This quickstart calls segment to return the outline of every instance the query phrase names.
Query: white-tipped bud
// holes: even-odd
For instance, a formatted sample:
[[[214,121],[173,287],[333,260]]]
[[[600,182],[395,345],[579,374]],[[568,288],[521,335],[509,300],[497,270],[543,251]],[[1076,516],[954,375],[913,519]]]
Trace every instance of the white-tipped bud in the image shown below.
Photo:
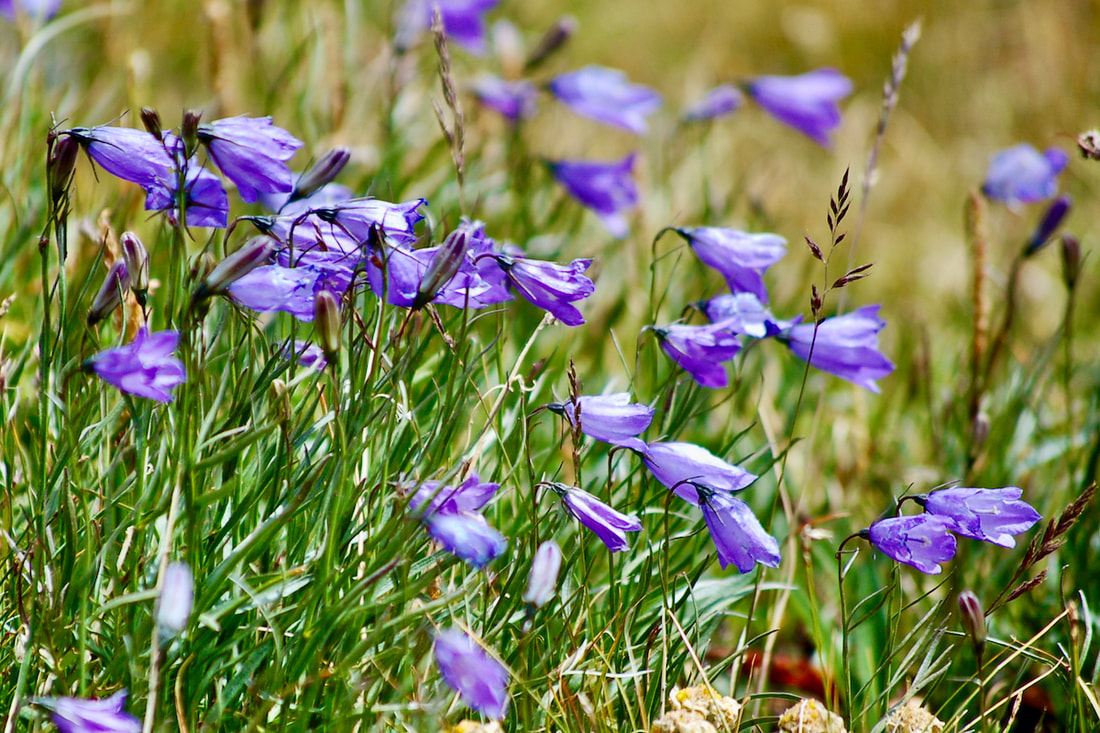
[[[258,236],[251,239],[217,265],[205,278],[193,294],[194,300],[200,300],[212,295],[222,293],[234,282],[258,267],[268,264],[279,242],[268,236]]]
[[[130,287],[131,280],[125,261],[120,259],[115,262],[109,270],[103,284],[97,294],[87,315],[87,325],[94,325],[106,317],[121,304],[122,293]]]
[[[130,286],[141,305],[145,306],[145,298],[149,285],[149,254],[141,241],[134,232],[126,231],[121,235],[120,244],[125,262],[130,275]]]
[[[194,596],[194,583],[191,568],[184,562],[172,562],[165,570],[161,591],[157,601],[156,612],[156,621],[160,627],[175,634],[183,631],[186,627],[192,611]]]
[[[975,649],[979,655],[984,648],[987,634],[984,613],[981,603],[976,594],[969,590],[965,590],[958,595],[958,601],[962,623],[965,630],[970,637]]]
[[[552,598],[556,590],[557,582],[562,562],[562,552],[558,544],[551,539],[539,545],[532,563],[527,586],[523,596],[523,601],[537,608],[542,607]]]

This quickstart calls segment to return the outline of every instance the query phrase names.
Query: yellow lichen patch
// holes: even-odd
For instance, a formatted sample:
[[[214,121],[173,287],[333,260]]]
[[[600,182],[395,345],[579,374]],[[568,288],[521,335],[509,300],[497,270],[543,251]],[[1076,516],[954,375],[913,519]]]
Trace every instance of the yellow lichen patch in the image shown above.
[[[685,688],[674,688],[670,696],[670,702],[673,710],[684,710],[696,713],[715,726],[734,728],[737,723],[741,706],[737,701],[730,697],[722,695],[712,688],[706,685],[698,685]]]
[[[684,709],[676,709],[668,712],[653,722],[650,733],[718,733],[718,729],[700,713]]]
[[[847,733],[842,718],[831,712],[819,701],[812,699],[805,699],[783,712],[778,721],[778,730],[787,733]]]
[[[942,733],[946,724],[921,706],[917,700],[911,698],[906,704],[886,717],[886,733]]]

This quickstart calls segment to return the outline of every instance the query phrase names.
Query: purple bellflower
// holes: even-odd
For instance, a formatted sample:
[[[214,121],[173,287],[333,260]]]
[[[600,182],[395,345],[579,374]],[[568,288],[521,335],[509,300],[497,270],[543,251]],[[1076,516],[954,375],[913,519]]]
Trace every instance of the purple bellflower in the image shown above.
[[[762,277],[767,268],[779,261],[786,253],[786,239],[779,235],[768,233],[751,234],[729,228],[707,227],[681,227],[674,230],[687,241],[700,260],[721,273],[734,293],[747,292],[753,293],[763,303],[768,303],[768,296]]]
[[[337,183],[329,183],[320,187],[308,196],[291,200],[291,193],[281,193],[259,192],[258,201],[268,210],[285,215],[301,214],[311,209],[320,209],[329,208],[355,197],[353,192],[348,186]]]
[[[87,360],[84,366],[85,370],[93,372],[105,381],[124,392],[164,403],[171,402],[173,397],[170,391],[187,380],[183,363],[172,354],[178,345],[179,335],[178,331],[163,331],[150,334],[146,327],[142,326],[131,343],[103,351]]]
[[[271,117],[257,117],[238,116],[214,121],[198,128],[198,140],[206,146],[210,157],[222,172],[236,184],[242,201],[254,204],[260,191],[277,193],[290,192],[294,186],[294,178],[286,163],[303,144],[287,131],[273,125]]]
[[[472,92],[483,105],[494,110],[513,123],[532,117],[537,113],[537,88],[528,80],[509,81],[489,75],[482,75],[475,80],[471,88]]]
[[[809,357],[810,365],[877,393],[881,391],[875,380],[885,377],[895,369],[895,365],[879,351],[877,334],[887,324],[877,316],[881,305],[872,305],[863,307],[851,313],[825,319],[818,327],[815,341],[813,324],[796,325],[779,337],[797,357],[805,361]],[[811,342],[814,347],[810,354]]]
[[[583,274],[591,264],[592,259],[577,259],[567,265],[506,254],[496,254],[495,259],[505,274],[510,285],[532,304],[550,313],[565,325],[576,326],[586,323],[583,316],[572,303],[590,296],[595,289],[592,281]]]
[[[153,188],[161,187],[175,175],[175,164],[164,143],[146,130],[109,126],[100,126],[91,128],[73,128],[64,133],[76,139],[83,147],[89,157],[112,175],[140,186],[148,192]]]
[[[448,552],[463,560],[473,567],[480,569],[505,552],[507,548],[507,538],[489,524],[482,515],[471,511],[460,511],[451,513],[438,513],[427,516],[424,520],[429,533]]]
[[[84,699],[68,697],[34,698],[31,701],[51,711],[51,718],[61,733],[141,733],[142,722],[124,709],[127,693],[124,689],[104,699]]]
[[[629,226],[624,212],[638,204],[638,190],[632,174],[636,156],[634,152],[620,161],[607,163],[595,161],[546,161],[552,174],[571,196],[595,213],[609,232],[617,238],[625,238],[629,232]]]
[[[314,216],[351,236],[358,242],[368,241],[372,227],[380,227],[392,244],[411,245],[416,241],[414,226],[425,217],[418,209],[427,203],[425,199],[417,199],[400,203],[391,203],[371,198],[356,198],[342,201],[329,208],[312,210]],[[287,234],[294,219],[285,222]]]
[[[650,87],[630,83],[622,71],[591,65],[578,70],[561,75],[552,80],[549,85],[551,93],[578,114],[600,122],[623,128],[641,136],[647,131],[646,117],[660,108],[663,98]]]
[[[1032,203],[1055,196],[1058,188],[1057,177],[1069,162],[1068,154],[1057,148],[1050,148],[1041,154],[1029,144],[1020,144],[998,152],[992,159],[982,189],[986,197],[1013,206],[1023,203]]]
[[[841,114],[836,103],[852,92],[852,82],[834,69],[821,69],[795,76],[762,76],[754,78],[747,84],[746,91],[764,110],[780,121],[803,133],[823,147],[829,147],[831,133],[841,122]]]
[[[708,388],[725,388],[729,382],[723,363],[733,359],[743,346],[737,335],[723,322],[713,324],[701,325],[672,324],[662,327],[649,327],[657,336],[662,350],[678,365],[690,374],[697,383]]]
[[[939,563],[952,559],[956,551],[956,539],[950,532],[951,524],[946,518],[926,513],[925,514],[887,518],[874,523],[861,534],[879,550],[896,561],[909,565],[926,574],[938,574],[942,571]]]
[[[771,567],[778,567],[782,559],[777,540],[766,532],[748,505],[743,501],[723,491],[715,491],[700,484],[694,487],[698,493],[705,522],[717,549],[721,568],[733,563],[741,573],[749,572],[756,562]]]
[[[185,183],[186,197],[186,225],[219,228],[226,228],[228,220],[229,203],[227,195],[220,179],[212,172],[198,165],[197,158],[193,157],[188,163]],[[174,173],[149,189],[144,208],[151,211],[167,211],[171,221],[178,222],[179,217],[177,202],[178,181]]]
[[[735,85],[729,84],[724,84],[710,90],[704,97],[687,107],[683,112],[681,117],[686,122],[698,122],[712,119],[732,113],[741,107],[743,100],[743,95]]]
[[[1013,548],[1017,544],[1013,536],[1025,532],[1041,519],[1041,515],[1030,505],[1020,500],[1023,491],[1016,486],[994,489],[972,488],[949,488],[914,497],[928,513],[945,519],[951,531],[963,536],[987,542],[1007,548]]]
[[[476,711],[493,720],[504,718],[508,705],[507,687],[508,683],[508,672],[502,665],[460,629],[452,627],[435,633],[434,659],[446,684],[459,693],[464,703]]]
[[[0,0],[0,14],[13,23],[20,14],[36,20],[48,20],[52,18],[60,11],[62,0]]]
[[[731,493],[742,490],[756,480],[757,476],[725,461],[700,446],[684,442],[661,442],[648,444],[641,455],[644,463],[657,480],[681,498],[695,505],[701,504],[697,486],[704,486],[713,491]]]
[[[721,324],[732,332],[760,339],[777,335],[800,322],[801,317],[788,320],[778,320],[754,294],[747,292],[728,294],[722,294],[695,304],[713,324]]]
[[[296,358],[299,365],[305,368],[311,368],[321,371],[325,369],[328,363],[323,350],[317,345],[305,340],[294,340],[293,349],[287,348],[282,352],[282,356],[287,359]]]
[[[1047,209],[1043,217],[1033,232],[1025,248],[1024,254],[1029,257],[1045,247],[1068,214],[1072,206],[1072,198],[1068,195],[1063,195],[1056,198]]]
[[[556,482],[546,484],[559,496],[569,512],[602,541],[611,552],[618,552],[628,548],[626,532],[640,531],[642,527],[640,520],[634,515],[626,515],[612,508],[593,495],[581,489]]]
[[[584,434],[604,442],[627,447],[639,452],[643,452],[646,444],[636,437],[648,428],[654,415],[654,409],[646,405],[631,402],[629,393],[617,393],[608,395],[590,396],[581,396],[563,403],[552,403],[546,406],[550,410],[565,417],[569,424]]]
[[[477,472],[472,472],[468,478],[456,487],[445,485],[440,481],[424,481],[410,499],[410,509],[417,511],[422,510],[425,514],[434,513],[452,513],[462,511],[475,511],[480,509],[499,491],[500,483],[482,482]]]
[[[485,15],[498,4],[500,0],[408,0],[399,15],[396,47],[402,51],[408,48],[426,31],[431,27],[433,20],[433,8],[438,6],[445,34],[449,41],[453,41],[475,55],[483,55],[487,49]]]

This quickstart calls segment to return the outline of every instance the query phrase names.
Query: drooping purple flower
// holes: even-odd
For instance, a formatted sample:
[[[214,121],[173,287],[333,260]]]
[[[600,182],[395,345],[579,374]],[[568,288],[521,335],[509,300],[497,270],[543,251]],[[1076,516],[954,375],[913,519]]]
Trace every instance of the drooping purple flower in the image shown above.
[[[424,521],[429,533],[448,552],[463,560],[474,567],[480,569],[505,552],[507,548],[507,538],[489,524],[482,515],[471,511],[460,511],[449,513],[441,512],[427,516]]]
[[[282,355],[289,359],[296,356],[299,365],[305,368],[313,368],[319,371],[324,370],[328,363],[323,350],[315,344],[302,340],[295,340],[293,346],[293,350],[289,349],[284,350]]]
[[[865,531],[867,539],[879,550],[896,561],[909,565],[926,574],[938,574],[942,571],[939,563],[952,559],[956,551],[956,538],[949,532],[950,523],[946,518],[927,513],[917,515],[888,518],[874,523]]]
[[[708,388],[725,388],[728,383],[728,376],[723,364],[733,359],[743,346],[737,335],[722,322],[713,324],[699,325],[670,324],[662,327],[649,327],[657,336],[662,350],[678,365],[690,374],[697,383]]]
[[[1068,155],[1060,149],[1051,148],[1040,154],[1034,147],[1025,143],[1008,148],[997,153],[992,159],[981,190],[988,198],[1006,203],[1011,206],[1023,203],[1032,203],[1055,196],[1057,192],[1057,177],[1068,163]]]
[[[733,563],[741,573],[749,572],[756,562],[771,567],[778,567],[782,559],[777,540],[766,532],[748,505],[743,501],[723,491],[715,491],[708,488],[695,487],[699,495],[699,504],[712,539],[716,546],[721,568]]]
[[[168,565],[165,571],[162,588],[156,604],[156,619],[159,626],[173,633],[180,633],[185,629],[192,611],[194,596],[194,584],[193,575],[189,565],[184,562],[173,562]]]
[[[475,511],[483,507],[499,490],[501,484],[492,482],[482,482],[477,472],[472,472],[468,478],[456,487],[444,484],[439,481],[424,481],[410,499],[410,509],[428,514],[437,513],[453,513],[461,511]]]
[[[582,396],[563,403],[551,403],[546,407],[556,413],[564,416],[569,423],[583,433],[601,441],[630,448],[637,451],[644,451],[645,443],[635,437],[648,428],[654,415],[654,409],[646,405],[631,402],[630,393],[617,393],[608,395]]]
[[[399,50],[406,50],[431,26],[433,18],[433,7],[438,7],[445,33],[449,41],[453,41],[475,55],[483,55],[487,49],[485,15],[498,4],[500,0],[408,0],[399,15],[397,37],[395,43]]]
[[[166,403],[173,400],[170,390],[187,380],[183,363],[172,354],[178,345],[179,335],[178,331],[163,331],[151,334],[143,325],[129,344],[100,352],[85,362],[85,369],[97,374],[100,378],[124,392]]]
[[[165,146],[164,142],[145,130],[108,126],[89,128],[74,128],[62,133],[72,137],[80,143],[90,158],[114,176],[137,184],[147,191],[161,185],[175,175],[175,163]]]
[[[325,222],[351,236],[358,242],[368,241],[372,227],[379,227],[394,244],[410,245],[416,241],[414,226],[425,217],[418,209],[427,203],[424,198],[398,203],[392,203],[372,198],[356,198],[342,201],[328,208],[314,209],[312,216]],[[279,217],[276,231],[282,231],[281,224],[288,235],[293,219],[287,221],[288,217]],[[310,227],[308,218],[298,226]]]
[[[271,211],[287,216],[300,214],[312,209],[330,208],[339,203],[350,200],[355,197],[353,192],[348,186],[337,183],[329,183],[322,186],[306,197],[290,200],[290,193],[270,193],[260,192],[258,198],[262,206]]]
[[[289,193],[294,187],[293,176],[286,163],[303,144],[284,129],[274,126],[271,117],[256,117],[239,116],[218,120],[198,128],[198,140],[207,147],[210,157],[222,172],[237,185],[240,196],[247,203],[256,202],[259,192]]]
[[[799,324],[779,336],[796,356],[805,361],[808,357],[810,365],[877,393],[881,391],[875,381],[888,375],[895,369],[895,365],[879,351],[877,335],[887,323],[877,316],[881,305],[869,305],[850,313],[825,319],[818,327],[815,341],[813,324]],[[811,342],[813,346],[812,356],[810,352]]]
[[[594,283],[583,274],[591,264],[592,259],[577,259],[567,265],[498,253],[495,258],[510,284],[527,300],[534,305],[549,312],[565,325],[576,326],[586,323],[583,316],[572,303],[586,298],[594,292]]]
[[[697,122],[713,119],[733,112],[741,107],[743,100],[743,95],[735,85],[729,84],[724,84],[710,90],[704,97],[687,107],[682,114],[682,119],[686,122]]]
[[[31,702],[50,710],[53,722],[61,733],[139,733],[142,729],[141,721],[124,709],[127,693],[124,688],[105,699],[84,699],[69,697],[32,698]]]
[[[733,493],[745,488],[756,480],[757,476],[729,463],[699,445],[683,442],[660,442],[648,444],[641,455],[644,463],[656,479],[678,496],[692,504],[699,505],[700,499],[697,487],[701,485],[717,492]]]
[[[759,339],[775,336],[801,322],[801,316],[787,320],[776,319],[769,310],[754,294],[747,292],[722,294],[696,304],[713,324],[721,324],[730,331]]]
[[[538,91],[534,84],[527,80],[509,81],[489,75],[482,75],[474,81],[471,88],[473,93],[482,104],[496,111],[510,121],[514,123],[534,116],[537,110],[537,99]]]
[[[596,535],[608,548],[611,552],[618,552],[628,548],[626,532],[640,531],[642,527],[640,520],[634,515],[626,515],[612,508],[593,495],[581,489],[556,482],[548,484],[561,499],[570,514]]]
[[[780,121],[798,130],[824,147],[829,147],[831,132],[842,122],[837,102],[852,92],[852,82],[836,70],[826,68],[794,76],[762,76],[752,79],[746,86],[747,93],[766,111]]]
[[[435,661],[446,684],[459,693],[464,703],[476,711],[493,720],[504,718],[508,705],[507,687],[508,683],[508,671],[460,629],[454,627],[436,632],[434,647]]]
[[[294,267],[286,267],[279,265],[267,265],[256,268],[232,283],[228,289],[233,299],[245,307],[258,312],[279,311],[289,313],[301,322],[312,322],[314,318],[315,298],[323,290],[338,296],[345,292],[351,280],[349,272],[338,267],[326,267],[304,263]],[[301,253],[301,255],[334,255],[339,258],[339,253]]]
[[[546,161],[552,174],[568,193],[583,205],[593,210],[610,233],[617,238],[625,238],[629,232],[629,226],[624,212],[637,204],[638,192],[632,171],[637,154],[631,153],[621,161],[608,163],[595,161]]]
[[[185,183],[186,199],[186,225],[191,226],[199,226],[217,228],[225,228],[228,221],[229,204],[227,195],[220,179],[215,174],[199,165],[196,157],[192,157],[188,164]],[[179,221],[179,212],[177,206],[178,180],[174,172],[148,189],[145,205],[145,210],[156,211],[167,211],[171,220]]]
[[[36,20],[49,20],[58,14],[62,4],[62,0],[0,0],[0,14],[10,21],[15,21],[20,14]]]
[[[1012,549],[1016,544],[1014,536],[1025,532],[1041,519],[1041,515],[1031,506],[1021,500],[1022,490],[1016,486],[995,489],[973,488],[952,488],[935,491],[915,498],[929,513],[944,518],[948,523],[948,528],[957,534]]]
[[[730,228],[708,227],[681,227],[674,230],[683,237],[702,262],[719,271],[726,280],[732,292],[751,292],[763,303],[768,303],[768,295],[762,277],[767,268],[779,261],[786,253],[786,239],[779,235],[768,233],[748,233]]]
[[[552,598],[555,591],[563,557],[560,546],[552,540],[548,540],[539,545],[532,563],[528,578],[528,583],[522,598],[524,602],[530,604],[536,608],[541,608]]]
[[[1068,214],[1072,206],[1072,198],[1068,195],[1063,195],[1056,198],[1047,209],[1043,217],[1033,232],[1025,248],[1025,255],[1029,256],[1034,254],[1044,247],[1052,238],[1056,231]]]
[[[604,123],[623,128],[641,136],[647,131],[646,117],[660,108],[662,101],[661,95],[649,87],[630,83],[622,71],[594,65],[590,65],[578,70],[561,75],[550,81],[549,88],[552,94],[578,114]]]

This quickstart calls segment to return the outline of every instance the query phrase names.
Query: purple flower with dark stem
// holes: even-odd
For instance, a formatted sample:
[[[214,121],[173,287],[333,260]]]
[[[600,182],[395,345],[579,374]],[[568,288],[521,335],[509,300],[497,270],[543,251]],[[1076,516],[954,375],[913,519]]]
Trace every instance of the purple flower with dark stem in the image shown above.
[[[825,319],[818,327],[815,341],[813,324],[798,324],[778,337],[799,359],[808,360],[812,366],[835,375],[875,393],[882,391],[874,381],[889,375],[896,366],[880,352],[878,346],[878,334],[887,323],[877,316],[881,305],[869,305],[850,313]]]
[[[277,265],[266,265],[257,268],[232,283],[228,289],[229,294],[241,305],[257,312],[279,311],[289,313],[301,322],[312,322],[314,318],[314,301],[318,291],[342,292],[326,285],[329,281],[322,270],[312,266],[284,267]]]
[[[472,472],[470,476],[456,487],[444,484],[440,481],[426,481],[420,484],[410,500],[409,508],[415,511],[422,510],[424,514],[441,513],[453,513],[461,511],[475,511],[483,507],[499,490],[500,483],[482,482],[477,472]]]
[[[471,511],[461,511],[451,513],[441,512],[427,516],[424,521],[429,533],[448,552],[463,560],[475,568],[481,569],[491,561],[505,552],[507,548],[507,538],[489,524],[482,515]]]
[[[85,699],[66,697],[31,698],[29,701],[50,710],[53,722],[61,733],[139,733],[142,729],[141,721],[124,709],[127,691],[123,689],[104,699]]]
[[[580,396],[563,403],[551,403],[546,406],[549,410],[566,418],[570,425],[587,435],[601,441],[630,448],[639,452],[644,450],[645,443],[635,437],[649,428],[655,409],[642,404],[632,403],[629,393],[617,393],[608,395]]]
[[[1013,206],[1023,203],[1032,203],[1055,196],[1057,192],[1057,177],[1068,163],[1068,155],[1060,149],[1050,148],[1041,154],[1029,144],[1020,144],[998,152],[993,158],[981,190],[989,198]]]
[[[779,261],[786,253],[786,239],[779,235],[768,233],[752,234],[729,228],[709,227],[680,227],[673,230],[683,237],[702,262],[720,272],[726,280],[732,292],[751,292],[763,303],[768,303],[768,296],[762,277],[767,268]]]
[[[198,128],[198,140],[205,145],[211,158],[221,171],[237,185],[240,196],[247,203],[255,202],[260,191],[268,192],[289,193],[294,187],[294,178],[286,163],[303,144],[287,131],[273,125],[271,117],[257,117],[238,116],[214,121]]]
[[[1040,250],[1050,241],[1056,231],[1068,214],[1072,206],[1072,198],[1066,194],[1056,198],[1047,209],[1041,221],[1034,231],[1025,248],[1024,252],[1025,256],[1031,256]]]
[[[495,254],[496,262],[504,272],[508,281],[527,300],[534,305],[549,312],[565,325],[576,326],[586,323],[583,316],[572,303],[586,298],[594,292],[594,283],[583,274],[591,264],[592,259],[577,259],[567,265],[505,254]]]
[[[60,10],[63,0],[0,0],[0,13],[10,21],[15,21],[20,14],[36,20],[48,20],[54,17]]]
[[[398,17],[398,29],[395,44],[400,52],[406,50],[432,25],[434,8],[438,7],[445,34],[449,41],[453,41],[475,55],[482,55],[487,49],[485,15],[498,4],[500,0],[408,0]]]
[[[259,192],[258,200],[263,206],[271,211],[287,216],[301,214],[311,209],[331,208],[337,204],[355,198],[353,191],[347,186],[337,183],[328,183],[315,190],[308,196],[302,198],[292,199],[291,194]]]
[[[227,195],[220,179],[213,173],[199,166],[197,159],[193,157],[188,163],[185,185],[186,197],[186,225],[191,226],[199,226],[217,228],[225,228],[227,224],[229,205]],[[169,219],[175,223],[179,221],[179,213],[177,205],[178,179],[174,171],[170,175],[149,188],[144,209],[154,211],[168,211]]]
[[[1016,547],[1015,535],[1025,532],[1041,519],[1041,515],[1030,505],[1020,500],[1023,491],[1016,486],[995,489],[973,488],[949,488],[913,497],[928,513],[945,519],[951,531],[963,536],[987,542],[1007,548]]]
[[[401,203],[391,203],[371,198],[357,198],[339,202],[330,208],[314,209],[312,215],[323,221],[343,230],[359,242],[368,241],[372,227],[379,227],[393,243],[405,245],[414,243],[417,237],[414,232],[414,226],[425,217],[418,209],[427,203],[425,199],[417,199]],[[289,234],[291,222],[286,222],[285,231]],[[279,221],[286,221],[281,216]]]
[[[952,559],[956,551],[956,538],[950,533],[951,525],[946,518],[927,513],[918,515],[896,517],[879,520],[859,534],[867,539],[879,550],[896,561],[909,565],[926,574],[938,574],[942,571],[939,563]]]
[[[733,112],[741,107],[743,100],[743,95],[735,85],[725,84],[712,89],[701,99],[686,108],[682,114],[682,119],[686,122],[697,122],[713,119]]]
[[[698,325],[671,324],[661,327],[648,327],[656,334],[662,350],[678,365],[690,374],[697,383],[707,388],[725,388],[728,383],[728,376],[722,363],[732,360],[743,346],[736,333],[720,322],[715,324]]]
[[[716,546],[721,568],[733,563],[741,573],[749,572],[756,562],[771,567],[779,567],[781,556],[777,540],[766,532],[748,505],[743,501],[723,491],[716,491],[701,484],[695,484],[699,499],[699,504],[712,539]]]
[[[150,334],[146,326],[141,326],[131,343],[103,351],[87,360],[84,365],[84,370],[93,372],[105,381],[126,393],[159,401],[163,403],[171,402],[173,397],[170,391],[187,380],[183,363],[172,354],[178,345],[179,335],[178,331],[164,331]]]
[[[299,365],[305,368],[313,368],[319,371],[324,370],[327,366],[327,360],[322,349],[316,345],[310,342],[302,340],[295,340],[293,346],[293,350],[287,349],[283,351],[283,356],[289,359],[296,356]]]
[[[476,711],[494,720],[504,717],[508,706],[507,686],[508,682],[508,671],[466,634],[458,628],[448,628],[435,633],[434,654],[435,661],[446,684],[459,693],[464,703]]]
[[[700,446],[684,442],[660,442],[648,444],[641,456],[645,465],[656,479],[678,496],[692,504],[699,505],[701,500],[696,486],[704,486],[714,491],[732,493],[743,489],[756,480],[757,476],[727,462]]]
[[[545,482],[541,484],[551,488],[560,498],[568,511],[603,542],[611,552],[618,552],[628,548],[626,532],[640,531],[642,527],[640,520],[634,515],[627,515],[619,512],[584,490],[557,482]]]
[[[471,90],[482,104],[496,111],[510,121],[514,123],[534,116],[537,111],[537,97],[538,91],[534,84],[526,80],[509,81],[488,75],[482,75],[473,82]]]
[[[89,128],[73,128],[62,133],[76,139],[82,146],[90,158],[114,176],[134,183],[149,191],[175,175],[175,161],[166,148],[165,143],[147,131],[131,128],[108,126]]]
[[[552,80],[549,85],[551,93],[578,114],[608,124],[626,129],[638,135],[644,134],[648,129],[644,118],[658,110],[662,103],[661,95],[649,87],[630,83],[622,71],[591,65],[578,70],[561,75]]]
[[[747,292],[740,293],[724,294],[694,304],[712,323],[721,324],[734,333],[742,334],[759,339],[775,336],[800,322],[801,316],[787,320],[777,320],[770,311],[754,294]]]
[[[766,111],[780,121],[803,133],[825,148],[829,146],[831,132],[841,123],[841,114],[836,102],[852,93],[852,82],[834,69],[820,69],[795,76],[761,76],[750,80],[746,87],[747,93]]]
[[[632,153],[620,161],[607,163],[595,161],[546,161],[552,174],[568,193],[583,205],[593,210],[610,233],[617,238],[625,238],[629,232],[629,225],[623,212],[634,207],[638,200],[638,190],[632,175],[636,154]]]

